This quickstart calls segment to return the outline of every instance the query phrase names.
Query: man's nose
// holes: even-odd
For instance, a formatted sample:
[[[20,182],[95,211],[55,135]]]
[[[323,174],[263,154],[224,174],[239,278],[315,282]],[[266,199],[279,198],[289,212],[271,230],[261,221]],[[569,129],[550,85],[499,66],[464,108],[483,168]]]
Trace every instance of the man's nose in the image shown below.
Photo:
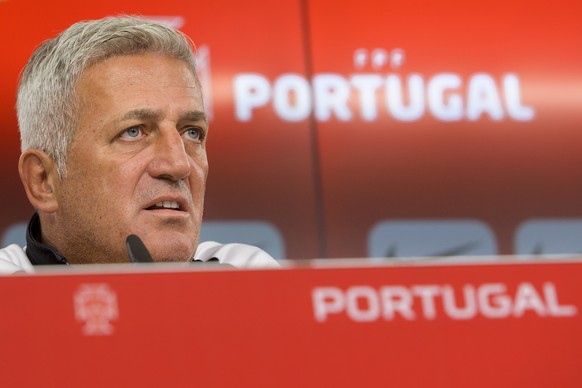
[[[179,132],[175,130],[165,131],[161,131],[153,146],[154,156],[149,165],[148,173],[154,178],[167,179],[173,181],[178,181],[187,178],[190,174],[190,161],[185,149],[185,145]]]

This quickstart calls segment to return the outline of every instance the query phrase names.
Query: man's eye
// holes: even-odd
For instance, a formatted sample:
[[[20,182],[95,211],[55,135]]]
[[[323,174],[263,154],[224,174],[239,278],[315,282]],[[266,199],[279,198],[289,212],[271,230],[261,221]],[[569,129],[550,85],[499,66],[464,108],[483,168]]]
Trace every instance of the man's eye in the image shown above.
[[[132,139],[136,139],[140,137],[142,134],[142,130],[141,128],[136,126],[137,127],[133,127],[126,129],[123,133],[122,131],[121,137]]]
[[[184,133],[184,134],[189,140],[200,141],[203,139],[203,133],[201,129],[197,128],[188,128]]]

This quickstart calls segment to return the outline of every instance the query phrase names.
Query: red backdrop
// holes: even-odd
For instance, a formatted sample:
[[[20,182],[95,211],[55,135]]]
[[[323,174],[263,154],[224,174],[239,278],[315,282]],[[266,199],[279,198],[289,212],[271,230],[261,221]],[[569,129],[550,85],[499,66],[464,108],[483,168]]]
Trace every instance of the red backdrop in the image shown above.
[[[516,253],[516,235],[521,224],[532,219],[582,219],[579,144],[582,139],[582,24],[578,21],[582,6],[574,0],[546,2],[506,1],[472,2],[447,0],[436,3],[365,1],[247,1],[243,3],[220,1],[194,3],[174,0],[155,2],[104,1],[85,3],[57,0],[46,3],[13,0],[0,3],[0,37],[4,54],[1,62],[0,121],[3,138],[0,156],[1,199],[5,206],[0,219],[0,235],[15,222],[26,221],[31,213],[16,172],[19,144],[14,108],[18,74],[36,45],[77,21],[127,12],[175,20],[199,47],[210,51],[210,64],[203,67],[213,89],[209,99],[213,116],[209,141],[210,174],[205,216],[207,220],[257,220],[269,223],[282,234],[287,258],[334,257],[358,257],[370,255],[369,234],[377,222],[401,220],[476,220],[492,232],[496,254]],[[251,73],[265,82],[266,98],[260,102],[250,89],[234,83]]]

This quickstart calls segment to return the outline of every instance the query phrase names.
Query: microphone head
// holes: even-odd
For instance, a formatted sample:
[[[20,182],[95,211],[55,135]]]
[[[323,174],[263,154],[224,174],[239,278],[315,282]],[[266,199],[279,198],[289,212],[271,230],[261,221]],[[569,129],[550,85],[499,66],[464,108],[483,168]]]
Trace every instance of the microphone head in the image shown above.
[[[130,259],[132,263],[149,263],[153,262],[151,255],[143,242],[138,236],[134,234],[129,234],[126,239],[126,245]]]

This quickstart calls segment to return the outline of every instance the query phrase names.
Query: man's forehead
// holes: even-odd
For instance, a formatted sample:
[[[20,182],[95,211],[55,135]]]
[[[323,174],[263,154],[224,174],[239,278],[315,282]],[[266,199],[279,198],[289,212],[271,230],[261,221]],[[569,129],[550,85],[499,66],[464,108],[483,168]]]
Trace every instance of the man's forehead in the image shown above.
[[[183,59],[174,57],[163,53],[153,52],[144,52],[124,55],[115,55],[92,63],[83,70],[80,76],[80,80],[92,79],[100,84],[104,76],[116,82],[122,82],[130,84],[137,82],[135,77],[145,76],[158,86],[165,87],[185,88],[195,93],[200,91],[201,85],[194,65]],[[176,77],[176,72],[181,73],[179,82],[176,82],[176,78],[172,79],[165,78],[164,75]],[[161,69],[172,69],[169,73]],[[137,84],[141,84],[144,80],[140,80]]]

